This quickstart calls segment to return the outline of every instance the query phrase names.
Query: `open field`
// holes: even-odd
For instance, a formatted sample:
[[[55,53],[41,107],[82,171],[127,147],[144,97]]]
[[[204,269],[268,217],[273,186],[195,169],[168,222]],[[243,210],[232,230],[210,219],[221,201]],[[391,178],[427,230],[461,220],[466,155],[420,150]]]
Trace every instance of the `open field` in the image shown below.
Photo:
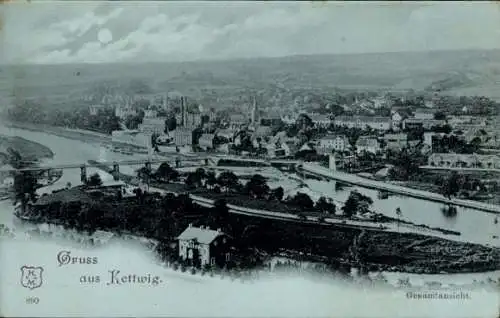
[[[128,87],[131,79],[145,80],[155,92],[179,91],[196,97],[213,90],[254,89],[271,88],[279,90],[290,88],[309,88],[371,90],[403,90],[412,89],[416,91],[438,87],[442,93],[475,95],[479,94],[495,98],[500,98],[497,87],[500,82],[500,50],[489,51],[452,51],[373,54],[300,56],[277,58],[266,58],[225,61],[206,61],[183,63],[171,63],[59,65],[2,66],[0,70],[0,96],[6,104],[13,96],[24,97],[42,97],[51,100],[64,100],[69,97],[83,94],[97,84],[107,82],[109,87],[122,91]]]

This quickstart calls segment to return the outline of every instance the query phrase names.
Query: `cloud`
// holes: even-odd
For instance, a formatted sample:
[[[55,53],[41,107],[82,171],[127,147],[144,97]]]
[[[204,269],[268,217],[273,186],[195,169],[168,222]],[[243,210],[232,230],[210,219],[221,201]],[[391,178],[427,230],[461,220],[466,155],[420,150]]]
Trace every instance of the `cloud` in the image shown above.
[[[101,26],[110,20],[119,17],[124,8],[117,8],[107,15],[103,16],[97,16],[94,12],[90,11],[86,13],[81,17],[78,17],[74,19],[66,20],[50,25],[49,29],[57,32],[68,33],[72,36],[80,37],[93,27],[97,25]]]
[[[113,3],[109,2],[104,5],[93,3],[74,3],[70,5],[52,5],[50,11],[48,5],[36,4],[41,10],[20,10],[10,5],[6,5],[17,19],[7,19],[6,28],[11,30],[1,57],[4,62],[51,63],[92,63],[126,61],[178,61],[211,58],[230,58],[260,56],[278,56],[300,54],[350,53],[474,48],[500,48],[500,6],[486,3],[479,5],[464,3],[401,3],[394,5],[379,3],[340,3],[312,4],[308,2],[257,3],[239,2],[235,3],[227,2],[223,6],[214,2],[157,2],[139,6],[130,2]],[[98,42],[97,34],[100,28],[107,28],[112,32],[114,41],[105,45]]]

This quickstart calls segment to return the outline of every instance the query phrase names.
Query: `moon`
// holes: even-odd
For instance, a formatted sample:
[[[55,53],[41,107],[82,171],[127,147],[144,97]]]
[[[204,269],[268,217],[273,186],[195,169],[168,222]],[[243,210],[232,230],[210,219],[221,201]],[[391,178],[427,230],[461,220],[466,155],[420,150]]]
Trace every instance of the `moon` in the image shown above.
[[[114,39],[110,30],[106,28],[102,29],[100,29],[97,36],[100,43],[106,44],[112,41]]]

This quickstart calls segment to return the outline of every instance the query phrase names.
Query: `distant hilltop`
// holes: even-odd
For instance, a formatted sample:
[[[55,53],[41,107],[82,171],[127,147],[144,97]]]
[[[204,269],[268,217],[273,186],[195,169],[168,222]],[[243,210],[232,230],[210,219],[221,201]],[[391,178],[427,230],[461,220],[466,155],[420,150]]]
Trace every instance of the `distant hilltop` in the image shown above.
[[[51,94],[58,95],[70,94],[91,86],[98,81],[117,82],[132,78],[138,78],[150,81],[152,88],[159,91],[172,90],[188,91],[203,89],[215,89],[279,87],[283,89],[290,87],[332,88],[360,90],[429,90],[452,95],[480,95],[500,100],[500,93],[495,84],[500,81],[500,50],[461,50],[449,51],[387,53],[293,56],[274,58],[255,58],[221,61],[200,61],[181,63],[94,64],[80,65],[73,64],[57,65],[41,65],[3,66],[0,75],[0,95],[12,95],[12,89],[10,83],[15,82],[15,90],[24,97],[44,95],[49,89]]]

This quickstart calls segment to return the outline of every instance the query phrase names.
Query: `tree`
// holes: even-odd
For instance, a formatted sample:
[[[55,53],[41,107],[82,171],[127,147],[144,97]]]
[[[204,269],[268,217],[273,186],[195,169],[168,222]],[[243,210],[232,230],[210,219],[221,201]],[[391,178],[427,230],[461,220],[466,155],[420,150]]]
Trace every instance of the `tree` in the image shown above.
[[[93,173],[89,178],[86,184],[87,186],[96,187],[101,186],[103,183],[101,178],[99,174],[97,173]]]
[[[177,123],[176,119],[174,115],[170,115],[165,121],[165,127],[164,132],[167,133],[171,131],[174,131],[177,127]]]
[[[144,120],[138,115],[130,115],[128,116],[127,116],[124,122],[127,129],[133,130],[137,129],[142,122]]]
[[[192,131],[192,144],[195,145],[199,145],[199,141],[201,137],[203,134],[203,128],[202,130],[199,126]]]
[[[455,196],[460,190],[460,185],[459,181],[460,178],[456,171],[453,171],[450,176],[446,179],[445,179],[441,189],[443,195],[449,198],[451,198],[451,196]]]
[[[279,201],[282,201],[284,194],[284,190],[282,186],[276,188],[271,191],[271,197],[274,198]]]
[[[206,178],[206,173],[205,169],[201,168],[197,168],[195,171],[195,173],[200,180]]]
[[[295,159],[303,160],[308,161],[312,161],[316,158],[318,157],[317,151],[313,149],[305,149],[295,153]]]
[[[199,175],[194,172],[189,172],[185,180],[185,184],[190,188],[195,188],[200,186],[201,184],[201,179]]]
[[[212,187],[216,185],[217,183],[217,179],[215,173],[216,172],[211,171],[207,171],[206,174],[206,185],[210,187]]]
[[[219,199],[215,200],[214,205],[210,210],[209,217],[211,226],[218,226],[222,225],[225,227],[227,224],[229,213],[229,208],[227,207],[227,203],[225,199]]]
[[[421,126],[417,126],[416,128],[408,129],[406,130],[408,134],[408,140],[423,140],[425,131],[423,127]]]
[[[398,233],[399,231],[400,219],[402,215],[402,211],[400,207],[397,207],[395,212],[397,216],[397,217]]]
[[[152,132],[150,141],[151,143],[151,147],[154,149],[156,149],[158,145],[158,139],[159,135],[157,133],[153,133]]]
[[[180,174],[167,163],[163,162],[157,170],[156,172],[156,176],[168,182],[177,180]]]
[[[133,190],[133,192],[136,196],[136,198],[139,203],[143,203],[144,199],[144,194],[143,190],[139,187]]]
[[[420,153],[416,152],[411,152],[405,149],[394,154],[389,162],[395,166],[389,171],[391,179],[404,180],[408,180],[412,176],[419,173],[419,166],[423,164],[425,159]]]
[[[476,137],[471,140],[470,145],[475,149],[479,149],[479,147],[480,147],[482,143],[481,138],[477,137]]]
[[[247,183],[245,187],[247,192],[251,195],[255,196],[257,198],[261,198],[268,194],[270,189],[266,182],[266,180],[262,175],[256,174],[251,177],[251,178]]]
[[[367,212],[371,204],[373,204],[373,200],[369,197],[363,195],[357,191],[351,191],[351,192],[343,207],[342,208],[344,216],[351,217],[356,214],[362,212]]]
[[[114,131],[121,130],[121,126],[119,118],[113,114],[109,116],[105,116],[105,118],[98,120],[100,121],[100,125],[99,130],[103,131],[108,134],[110,134]]]
[[[14,177],[14,185],[15,199],[15,203],[20,202],[24,205],[30,200],[36,199],[37,180],[33,173],[29,171],[24,171],[20,173],[16,173]]]
[[[400,207],[397,207],[395,213],[396,211],[396,215],[399,217],[403,216],[402,215],[402,211]]]
[[[149,179],[151,177],[152,171],[148,168],[144,166],[137,170],[137,176],[141,179]]]
[[[288,203],[299,207],[303,210],[311,211],[314,207],[314,202],[307,194],[299,192],[297,194],[288,200]]]
[[[299,129],[312,127],[314,124],[312,120],[308,115],[304,114],[300,114],[297,119],[296,121],[296,125],[297,125]]]
[[[452,131],[452,127],[450,125],[446,124],[442,126],[435,126],[431,127],[431,131],[438,133],[443,133],[448,134]]]
[[[177,202],[178,202],[176,210],[184,215],[189,213],[193,213],[194,210],[194,206],[192,200],[188,194],[182,194],[177,196]]]
[[[328,198],[321,196],[315,204],[315,208],[320,211],[324,213],[333,214],[335,214],[336,208],[336,207],[331,198],[326,199]]]
[[[222,187],[226,189],[226,191],[233,190],[233,191],[237,189],[239,185],[239,180],[238,178],[233,172],[229,171],[225,171],[221,173],[217,179],[217,183]]]
[[[440,111],[439,111],[434,114],[434,119],[437,120],[446,120],[446,114],[444,112]]]

